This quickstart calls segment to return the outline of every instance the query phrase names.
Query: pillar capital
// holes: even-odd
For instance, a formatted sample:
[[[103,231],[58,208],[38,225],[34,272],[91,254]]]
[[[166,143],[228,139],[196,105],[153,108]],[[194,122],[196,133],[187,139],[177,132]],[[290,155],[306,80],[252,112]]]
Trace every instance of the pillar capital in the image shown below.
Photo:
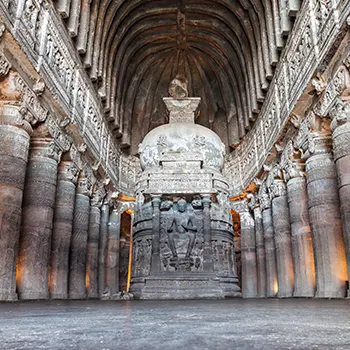
[[[337,98],[332,109],[330,111],[329,115],[332,120],[331,125],[331,129],[334,133],[334,130],[341,126],[350,122],[350,103],[348,102],[343,101],[339,98]]]
[[[92,191],[92,195],[91,206],[94,207],[100,208],[102,205],[104,201],[105,195],[106,197],[105,183],[104,179],[99,179],[95,184]]]
[[[301,152],[295,148],[292,139],[286,145],[282,153],[280,162],[283,176],[287,183],[291,178],[301,177],[305,176],[305,162],[301,158]]]
[[[62,154],[62,151],[52,138],[44,137],[33,137],[31,138],[30,147],[31,151],[30,156],[30,158],[35,158],[39,157],[50,158],[56,161],[57,162],[59,162]]]
[[[59,163],[58,170],[58,180],[67,181],[71,182],[76,185],[78,177],[79,173],[79,169],[77,167],[73,162],[74,161],[62,161]]]
[[[22,129],[28,133],[28,136],[32,134],[33,130],[29,122],[25,119],[20,107],[19,106],[9,105],[4,105],[1,107],[0,114],[0,125],[8,125],[17,127]]]
[[[261,209],[260,208],[260,206],[259,199],[257,193],[248,193],[247,196],[248,202],[248,206],[252,211],[257,208]]]
[[[269,190],[271,199],[282,196],[286,196],[287,195],[287,191],[286,184],[283,179],[274,179],[270,186]]]
[[[210,206],[210,205],[212,202],[210,197],[212,196],[209,194],[205,194],[203,195],[202,196],[202,202],[203,206]]]
[[[231,208],[235,211],[240,214],[243,213],[249,212],[248,201],[245,199],[241,199],[243,200],[239,200],[231,202]]]
[[[271,207],[271,201],[270,197],[268,193],[266,182],[263,182],[260,187],[259,189],[258,196],[260,207],[262,211]]]
[[[159,207],[161,202],[161,196],[159,195],[151,195],[152,201],[152,206],[155,207]]]
[[[78,179],[77,186],[78,184],[77,191],[78,194],[82,194],[89,197],[92,195],[92,190],[94,183],[94,178],[91,169],[85,168],[80,173]]]

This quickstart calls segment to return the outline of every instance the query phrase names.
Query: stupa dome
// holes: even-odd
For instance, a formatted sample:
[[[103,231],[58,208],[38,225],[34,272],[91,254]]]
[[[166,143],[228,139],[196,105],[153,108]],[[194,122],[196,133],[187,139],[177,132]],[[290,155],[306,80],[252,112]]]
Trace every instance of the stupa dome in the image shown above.
[[[203,167],[216,169],[220,172],[224,164],[225,146],[216,133],[205,127],[194,123],[194,112],[197,108],[200,101],[200,98],[187,98],[181,99],[163,98],[170,112],[170,117],[169,124],[162,125],[154,129],[147,134],[140,145],[140,158],[141,166],[143,170],[154,167],[159,167],[163,160],[171,158],[187,161],[196,161],[201,160]]]

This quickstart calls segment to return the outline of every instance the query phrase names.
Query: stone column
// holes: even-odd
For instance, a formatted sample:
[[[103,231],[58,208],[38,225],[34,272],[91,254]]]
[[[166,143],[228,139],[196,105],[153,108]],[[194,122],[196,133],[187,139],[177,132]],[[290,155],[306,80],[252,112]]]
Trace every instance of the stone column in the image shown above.
[[[266,267],[266,297],[276,297],[278,289],[277,274],[275,245],[273,224],[272,217],[271,202],[269,197],[267,193],[263,189],[263,193],[259,193],[259,198],[262,211],[262,215],[264,236],[265,247]],[[265,184],[261,187],[264,188]]]
[[[79,176],[78,181],[77,191],[75,199],[75,206],[73,222],[73,231],[71,243],[70,265],[69,286],[69,299],[82,299],[86,298],[86,271],[87,249],[88,232],[89,226],[90,204],[90,199],[92,184],[92,178],[88,175],[86,171],[82,171]]]
[[[262,217],[260,206],[256,203],[253,210],[254,214],[255,238],[256,249],[257,267],[258,291],[258,298],[266,298],[266,272],[265,249],[264,234],[263,230]]]
[[[160,196],[153,196],[152,199],[153,212],[152,227],[153,234],[152,241],[152,250],[151,269],[151,273],[154,274],[158,274],[160,271],[160,205],[161,201]]]
[[[50,257],[51,249],[51,240],[53,224],[53,217],[56,193],[57,175],[57,164],[60,157],[60,152],[53,140],[41,136],[46,133],[38,129],[34,132],[38,134],[31,139],[30,148],[30,155],[27,168],[26,181],[24,190],[22,224],[19,252],[17,274],[17,285],[20,299],[49,299],[49,294],[48,282]]]
[[[101,180],[95,185],[91,201],[90,215],[89,222],[88,241],[87,268],[86,278],[87,286],[87,292],[89,298],[99,298],[98,268],[99,256],[100,225],[101,221],[101,213],[100,208],[103,202],[105,195],[104,184]]]
[[[54,213],[51,256],[50,277],[50,295],[52,299],[68,299],[69,256],[72,232],[74,208],[75,202],[76,183],[78,174],[78,169],[73,162],[68,160],[69,161],[61,161],[58,168],[58,177],[56,195],[56,200]]]
[[[306,172],[309,212],[311,228],[312,232],[316,266],[316,297],[325,298],[343,298],[345,294],[347,275],[346,258],[341,224],[340,209],[337,180],[336,169],[331,151],[332,147],[331,136],[311,133],[309,139],[309,156],[306,162]]]
[[[278,279],[278,292],[277,296],[281,298],[292,297],[294,289],[294,274],[292,253],[291,232],[289,210],[286,187],[284,181],[279,179],[274,179],[270,188],[272,195],[272,209],[274,233],[274,238],[276,250],[276,256]]]
[[[340,200],[340,210],[342,222],[343,234],[345,243],[347,262],[347,271],[348,275],[347,280],[350,281],[350,103],[342,102],[339,98],[335,104],[335,105],[330,114],[332,119],[331,128],[333,132],[332,134],[333,144],[333,151],[336,167],[338,179],[338,185]]]
[[[120,213],[115,208],[111,213],[109,218],[108,231],[108,240],[107,263],[107,284],[110,294],[112,295],[116,294],[119,290],[119,268],[120,234]]]
[[[28,155],[30,136],[32,129],[29,123],[23,119],[18,107],[10,106],[3,106],[0,112],[0,218],[0,300],[7,300],[9,301],[17,299],[16,288],[16,263],[20,230],[23,192]]]
[[[248,207],[246,200],[242,200],[238,205],[238,211],[240,215],[241,229],[241,252],[242,274],[242,280],[241,284],[242,294],[243,298],[256,298],[258,295],[257,270],[256,255],[256,249],[255,232],[254,221]]]
[[[288,200],[290,215],[292,242],[292,250],[294,265],[294,297],[313,297],[315,293],[316,281],[314,255],[312,243],[311,229],[309,219],[306,181],[304,176],[292,178],[287,183]]]
[[[98,268],[99,272],[98,275],[99,291],[99,295],[102,296],[106,289],[107,285],[106,275],[107,269],[107,257],[108,237],[108,233],[109,211],[109,204],[105,202],[102,206],[101,213],[100,233],[99,248],[99,261]]]
[[[211,202],[210,197],[210,195],[203,195],[202,204],[203,202],[203,238],[204,242],[203,259],[203,271],[209,272],[213,272],[214,270],[212,253],[211,244],[211,225],[210,206]]]

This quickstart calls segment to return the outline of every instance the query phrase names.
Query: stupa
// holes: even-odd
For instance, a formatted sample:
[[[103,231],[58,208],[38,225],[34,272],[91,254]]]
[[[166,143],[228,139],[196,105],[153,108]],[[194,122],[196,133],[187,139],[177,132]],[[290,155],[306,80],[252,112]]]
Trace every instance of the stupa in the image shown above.
[[[177,76],[170,84],[168,97],[162,98],[169,112],[169,123],[155,128],[146,135],[139,149],[142,172],[136,185],[137,203],[134,222],[133,248],[133,267],[131,283],[131,292],[139,299],[179,299],[202,298],[220,298],[240,296],[236,267],[232,221],[229,205],[229,186],[222,174],[225,151],[224,145],[217,134],[205,127],[195,124],[195,113],[201,101],[198,97],[188,97],[186,80]]]

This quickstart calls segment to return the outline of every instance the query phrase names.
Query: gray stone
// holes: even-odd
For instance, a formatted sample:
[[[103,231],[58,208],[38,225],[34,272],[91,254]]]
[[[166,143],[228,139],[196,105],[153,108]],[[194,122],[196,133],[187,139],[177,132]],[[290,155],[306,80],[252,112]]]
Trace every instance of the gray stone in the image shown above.
[[[59,151],[53,140],[49,138],[35,137],[31,140],[30,153],[27,169],[26,180],[23,197],[23,207],[21,233],[18,258],[17,283],[18,291],[20,299],[49,299],[49,289],[48,282],[51,247],[51,239],[53,224],[53,217],[56,193],[57,173],[57,164],[59,157]]]

